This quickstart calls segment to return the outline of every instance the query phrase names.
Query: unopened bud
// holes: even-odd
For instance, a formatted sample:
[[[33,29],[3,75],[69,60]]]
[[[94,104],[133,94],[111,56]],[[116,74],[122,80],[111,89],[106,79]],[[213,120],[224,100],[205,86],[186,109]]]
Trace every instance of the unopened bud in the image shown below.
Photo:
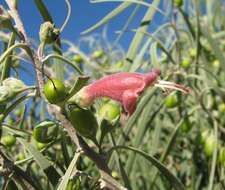
[[[60,33],[60,30],[56,28],[55,28],[54,24],[53,24],[50,22],[46,22],[42,24],[40,28],[39,37],[40,37],[40,41],[48,44],[53,43],[58,37]]]

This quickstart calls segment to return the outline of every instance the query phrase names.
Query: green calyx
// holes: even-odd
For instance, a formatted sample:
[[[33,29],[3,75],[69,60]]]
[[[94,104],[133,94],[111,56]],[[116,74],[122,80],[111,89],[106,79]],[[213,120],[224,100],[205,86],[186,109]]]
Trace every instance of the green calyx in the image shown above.
[[[84,109],[76,107],[70,111],[68,115],[69,119],[74,127],[78,133],[79,135],[83,136],[92,140],[95,139],[98,127],[98,125],[97,121],[95,117],[91,111],[87,109]]]

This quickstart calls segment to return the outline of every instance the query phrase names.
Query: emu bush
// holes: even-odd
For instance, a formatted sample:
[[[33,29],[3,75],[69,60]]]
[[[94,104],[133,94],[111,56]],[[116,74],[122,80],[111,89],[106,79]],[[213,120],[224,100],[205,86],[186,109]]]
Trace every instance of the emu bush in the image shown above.
[[[20,17],[19,5],[25,2],[16,0],[5,0],[4,6],[0,6],[0,32],[1,38],[0,75],[0,185],[2,189],[56,190],[103,189],[124,190],[149,189],[154,190],[161,189],[192,190],[201,189],[216,190],[225,189],[224,169],[225,165],[224,139],[225,135],[225,90],[224,86],[225,72],[225,2],[221,0],[212,1],[208,0],[173,0],[165,1],[119,0],[120,4],[93,26],[82,32],[79,42],[72,42],[61,38],[61,34],[67,23],[70,18],[72,8],[70,0],[64,0],[67,7],[67,16],[62,26],[56,26],[46,2],[42,0],[34,0],[35,6],[44,20],[40,27],[39,39],[31,40]],[[91,33],[121,14],[128,9],[132,12],[127,20],[121,20],[124,24],[115,40],[109,42],[104,34],[95,35]],[[129,33],[134,34],[127,50],[120,47],[120,40]],[[32,75],[33,85],[27,85],[25,76],[22,71]],[[89,3],[111,2],[115,0],[94,0]],[[135,29],[131,23],[138,20],[139,24]],[[139,20],[137,14],[143,12],[143,18]],[[29,69],[28,65],[32,66],[34,72]],[[160,20],[160,24],[154,24]]]

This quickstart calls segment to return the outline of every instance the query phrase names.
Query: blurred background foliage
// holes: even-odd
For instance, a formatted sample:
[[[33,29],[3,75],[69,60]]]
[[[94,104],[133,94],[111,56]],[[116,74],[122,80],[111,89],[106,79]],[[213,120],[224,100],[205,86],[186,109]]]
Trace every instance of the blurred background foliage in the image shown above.
[[[96,138],[91,140],[84,135],[84,139],[92,149],[105,158],[113,178],[128,189],[164,190],[177,189],[200,190],[200,189],[217,190],[225,190],[225,147],[224,143],[225,131],[225,59],[225,2],[221,0],[171,0],[167,1],[159,0],[148,1],[136,0],[91,0],[92,3],[114,2],[119,5],[110,11],[100,20],[82,33],[77,42],[64,39],[59,36],[43,48],[42,43],[37,40],[30,39],[31,44],[29,48],[33,51],[38,52],[45,64],[44,71],[45,80],[56,78],[63,83],[67,92],[71,92],[74,86],[78,88],[79,75],[90,76],[89,83],[110,74],[121,72],[138,72],[143,73],[150,72],[152,68],[160,68],[162,72],[160,78],[188,86],[192,91],[185,95],[179,92],[164,93],[161,89],[153,88],[147,89],[139,99],[136,111],[130,118],[126,116],[120,104],[107,98],[98,99],[89,109],[92,114],[81,127],[93,127],[87,129],[87,133],[94,128],[90,122],[93,115],[97,122]],[[76,151],[77,147],[71,140],[61,122],[48,112],[47,102],[52,102],[46,97],[37,95],[35,73],[28,68],[33,64],[26,49],[14,49],[10,52],[6,51],[11,47],[24,42],[14,25],[13,20],[7,13],[8,8],[4,5],[1,9],[0,24],[1,45],[0,70],[1,81],[0,92],[0,122],[1,126],[0,173],[0,187],[5,190],[26,189],[64,189],[68,190],[91,189],[100,189],[100,173],[94,162],[81,153]],[[115,31],[105,30],[96,34],[95,30],[102,27],[106,24],[110,25],[111,20],[121,16],[129,8],[133,8],[126,20],[121,20],[122,28],[116,32],[117,36],[114,41],[108,40],[107,35]],[[33,0],[44,21],[55,22],[48,10],[41,0]],[[120,45],[120,41],[131,33],[132,37],[131,41],[127,41],[127,49]],[[26,75],[31,75],[33,86],[27,86],[21,81],[27,81]],[[152,26],[156,18],[163,18],[162,23]],[[144,11],[143,18],[136,17],[140,10]],[[140,23],[136,28],[130,27],[133,21]],[[67,2],[68,18],[70,17],[70,1]],[[25,2],[15,0],[14,3],[23,4]],[[76,119],[71,119],[71,123],[77,124]],[[18,11],[25,11],[22,5]],[[85,81],[80,87],[85,86]]]

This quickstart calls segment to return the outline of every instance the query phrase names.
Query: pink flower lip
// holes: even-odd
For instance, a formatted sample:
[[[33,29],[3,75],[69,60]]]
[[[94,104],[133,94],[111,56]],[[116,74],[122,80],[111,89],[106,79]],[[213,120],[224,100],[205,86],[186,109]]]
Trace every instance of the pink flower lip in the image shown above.
[[[187,89],[181,85],[176,84],[171,82],[156,80],[161,73],[160,69],[155,69],[150,72],[145,74],[137,73],[128,73],[124,72],[111,75],[107,76],[88,85],[81,89],[76,95],[79,105],[86,107],[93,103],[96,98],[103,97],[108,97],[121,103],[126,113],[130,115],[135,111],[138,98],[145,89],[150,86],[155,86],[168,89],[177,90],[187,93]]]

